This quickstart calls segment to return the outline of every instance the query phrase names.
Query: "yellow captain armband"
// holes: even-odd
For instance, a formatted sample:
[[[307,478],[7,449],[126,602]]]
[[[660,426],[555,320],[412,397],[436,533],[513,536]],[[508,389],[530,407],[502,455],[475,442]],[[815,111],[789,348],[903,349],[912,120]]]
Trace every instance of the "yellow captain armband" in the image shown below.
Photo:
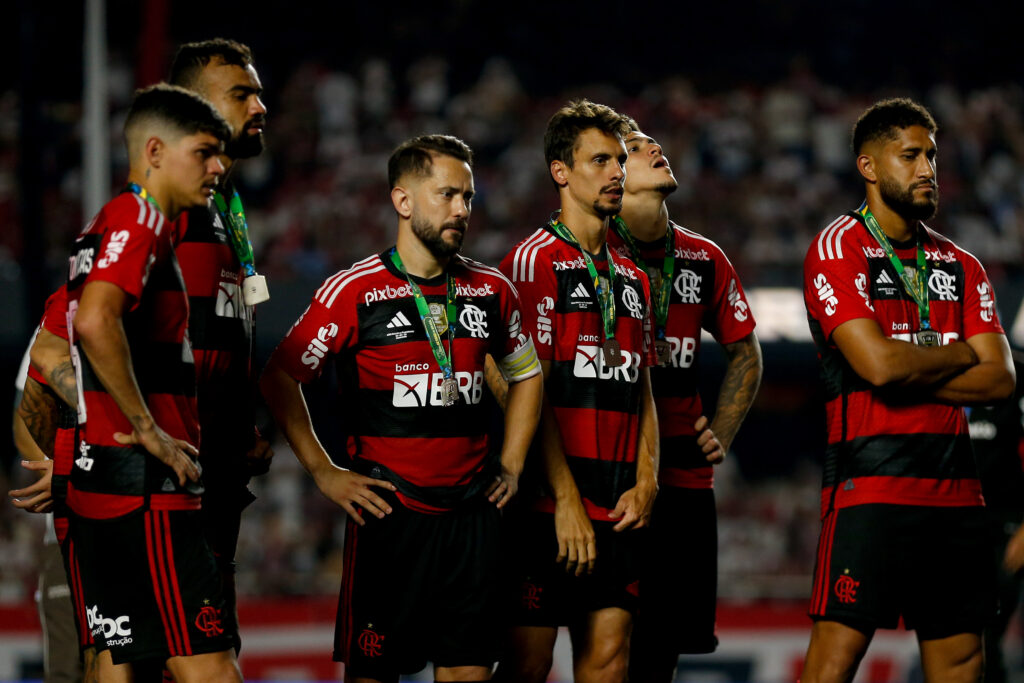
[[[503,376],[510,383],[524,380],[541,373],[541,368],[532,339],[527,337],[526,343],[501,360],[499,366]]]

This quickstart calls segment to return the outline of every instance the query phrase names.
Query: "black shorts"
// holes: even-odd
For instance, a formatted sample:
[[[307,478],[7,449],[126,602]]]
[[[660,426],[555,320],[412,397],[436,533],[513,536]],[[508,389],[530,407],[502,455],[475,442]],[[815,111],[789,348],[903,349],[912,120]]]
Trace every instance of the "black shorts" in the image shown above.
[[[346,663],[346,675],[387,681],[423,669],[429,660],[439,667],[476,666],[491,667],[496,660],[500,625],[497,615],[500,512],[484,499],[461,510],[435,515],[412,511],[397,502],[393,496],[385,495],[394,510],[382,520],[365,514],[366,526],[361,528],[350,519],[346,528],[343,574],[335,634],[334,659]]]
[[[593,521],[598,556],[593,574],[577,576],[566,573],[564,565],[555,564],[558,548],[553,514],[531,511],[516,511],[505,518],[505,544],[503,554],[505,612],[509,626],[571,626],[577,624],[592,612],[615,606],[635,615],[640,588],[638,556],[646,530],[615,532],[613,522]]]
[[[78,640],[79,651],[97,647],[95,643],[90,630],[87,625],[87,613],[82,586],[80,560],[77,547],[68,531],[69,521],[67,517],[59,518],[55,517],[55,528],[64,527],[58,533],[59,545],[67,578]]]
[[[225,605],[217,566],[204,538],[198,511],[141,511],[113,520],[72,519],[71,538],[76,547],[87,623],[98,649],[109,649],[115,664],[223,651],[232,648],[235,634],[225,615]]]
[[[662,486],[655,501],[651,525],[642,556],[640,601],[633,632],[631,657],[645,658],[650,653],[700,654],[713,652],[719,643],[715,634],[717,583],[717,523],[713,489],[690,489]]]
[[[811,618],[837,621],[867,633],[876,628],[896,628],[901,615],[908,629],[916,630],[920,639],[938,639],[961,633],[980,633],[996,608],[996,578],[989,546],[984,507],[931,507],[883,504],[866,504],[831,511],[825,516],[819,541],[810,613]]]

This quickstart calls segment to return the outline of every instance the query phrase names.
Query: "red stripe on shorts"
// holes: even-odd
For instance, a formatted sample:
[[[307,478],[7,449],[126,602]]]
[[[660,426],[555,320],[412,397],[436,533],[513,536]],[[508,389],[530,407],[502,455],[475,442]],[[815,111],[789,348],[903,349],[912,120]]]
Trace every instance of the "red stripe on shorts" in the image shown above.
[[[156,515],[148,510],[145,514],[145,525],[148,560],[155,598],[164,628],[169,651],[171,655],[178,655],[181,649],[176,639],[174,629],[165,598],[162,580],[163,576],[159,563],[158,555],[162,554],[155,541],[157,535],[156,526],[157,522]]]
[[[169,512],[161,512],[166,551],[167,564],[170,576],[170,591],[175,609],[180,620],[181,630],[181,635],[184,645],[184,653],[186,657],[193,654],[189,637],[181,593],[174,560],[173,547],[169,518]]]

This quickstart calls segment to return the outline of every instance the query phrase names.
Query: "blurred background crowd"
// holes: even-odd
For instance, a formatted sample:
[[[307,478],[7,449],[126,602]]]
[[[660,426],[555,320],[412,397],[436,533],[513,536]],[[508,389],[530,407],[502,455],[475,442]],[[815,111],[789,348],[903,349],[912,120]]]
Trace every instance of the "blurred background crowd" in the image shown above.
[[[549,115],[570,97],[585,96],[629,114],[663,145],[681,187],[669,200],[672,219],[717,241],[730,256],[748,290],[761,328],[785,324],[806,329],[802,311],[768,296],[800,289],[802,260],[813,235],[840,213],[856,208],[862,197],[849,149],[849,128],[866,106],[882,96],[909,95],[929,106],[938,122],[940,213],[931,224],[982,259],[995,286],[1003,323],[1009,333],[1024,293],[1020,264],[1024,225],[1024,87],[1009,30],[984,8],[948,10],[921,2],[894,9],[877,2],[778,3],[672,12],[625,3],[547,6],[529,3],[497,19],[491,6],[467,1],[406,8],[341,7],[348,20],[338,23],[311,7],[273,18],[242,11],[201,24],[201,2],[108,3],[110,145],[116,183],[126,174],[119,123],[134,88],[157,80],[178,42],[224,35],[252,45],[268,104],[267,152],[240,165],[234,178],[247,205],[257,264],[269,282],[272,299],[257,310],[257,357],[263,361],[325,277],[393,241],[395,220],[387,195],[385,160],[396,144],[416,134],[442,132],[458,135],[475,149],[476,198],[464,253],[494,265],[558,206],[543,159],[542,136]],[[82,225],[80,23],[53,25],[23,1],[20,18],[2,48],[12,68],[0,77],[0,312],[0,376],[9,388],[45,296],[62,281],[68,247]],[[813,346],[806,340],[765,333],[766,377],[758,402],[716,479],[720,524],[720,594],[728,599],[807,598],[817,533],[823,423]],[[238,554],[240,595],[335,594],[341,565],[342,513],[320,496],[284,443],[278,441],[272,471],[251,485],[260,498],[245,512]],[[0,505],[0,602],[24,602],[35,588],[35,554],[42,537],[41,520]],[[722,360],[711,344],[705,352],[706,405],[712,405]],[[8,438],[0,462],[0,490],[22,479]],[[25,145],[26,125],[43,144]],[[310,392],[329,399],[329,383]],[[37,218],[29,220],[28,202],[37,202]],[[22,173],[31,160],[34,180]]]

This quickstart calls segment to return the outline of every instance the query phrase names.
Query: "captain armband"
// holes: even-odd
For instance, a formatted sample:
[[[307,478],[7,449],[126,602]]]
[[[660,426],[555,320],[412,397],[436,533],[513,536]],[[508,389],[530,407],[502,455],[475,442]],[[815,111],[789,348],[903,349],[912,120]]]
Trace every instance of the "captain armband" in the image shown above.
[[[541,366],[531,337],[527,339],[526,343],[500,361],[499,366],[503,376],[510,383],[524,380],[541,373]]]

